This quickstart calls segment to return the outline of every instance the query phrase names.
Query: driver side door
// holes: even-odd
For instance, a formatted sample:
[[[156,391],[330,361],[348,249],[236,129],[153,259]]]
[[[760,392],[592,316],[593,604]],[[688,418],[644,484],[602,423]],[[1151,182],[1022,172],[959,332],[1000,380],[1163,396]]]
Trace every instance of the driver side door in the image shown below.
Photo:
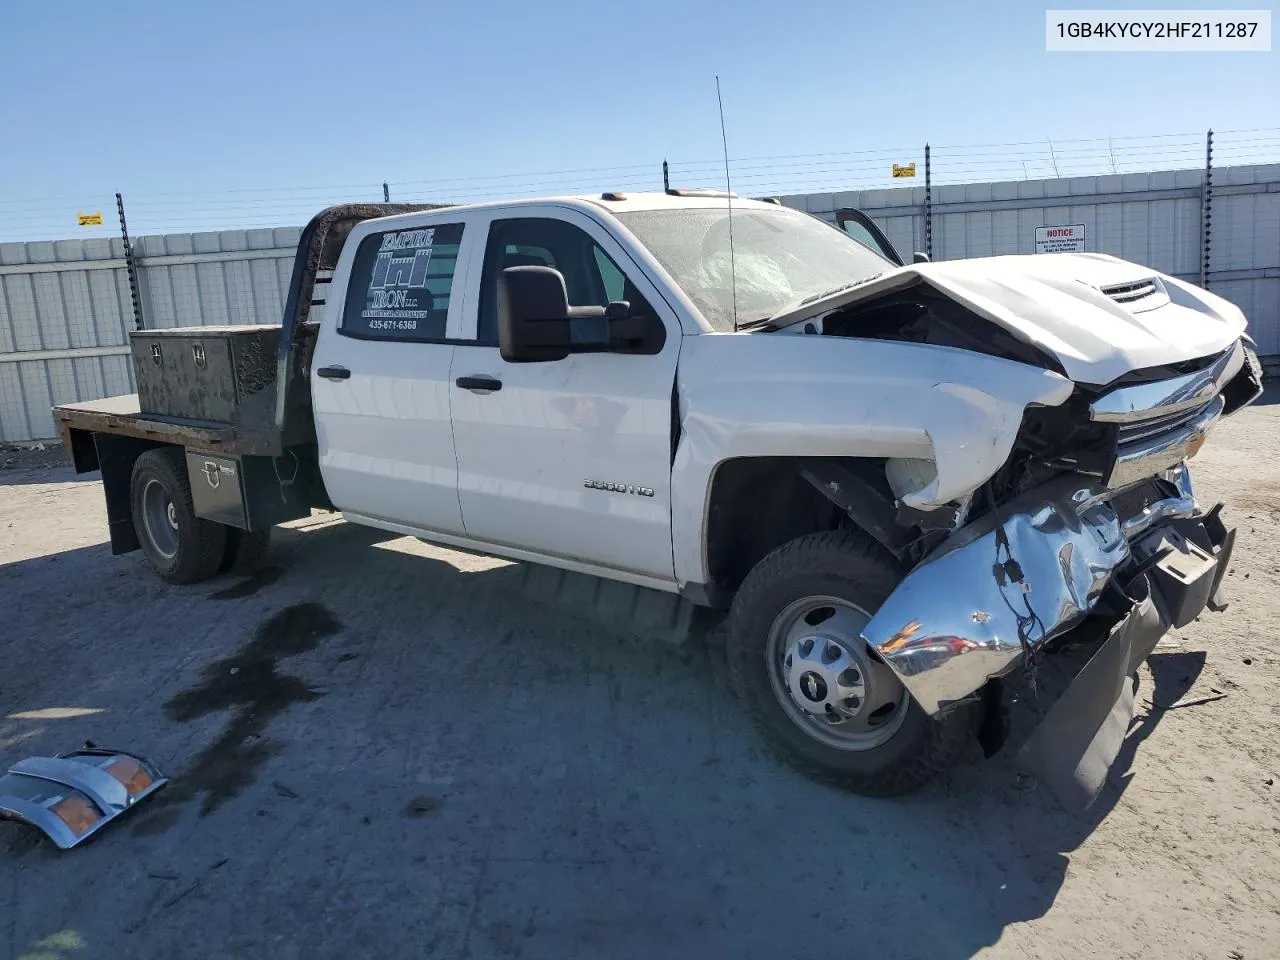
[[[649,281],[602,226],[579,211],[549,206],[520,208],[518,218],[495,213],[489,225],[482,270],[471,272],[469,301],[478,305],[453,352],[452,414],[458,466],[459,499],[467,538],[539,556],[611,568],[634,582],[669,588],[674,580],[670,518],[670,475],[675,371],[681,340],[677,318]],[[509,363],[500,356],[497,340],[497,287],[502,268],[521,265],[548,265],[563,273],[571,306],[601,306],[623,298],[631,302],[633,315],[646,311],[661,318],[666,334],[655,351],[645,354],[576,353],[552,362]]]

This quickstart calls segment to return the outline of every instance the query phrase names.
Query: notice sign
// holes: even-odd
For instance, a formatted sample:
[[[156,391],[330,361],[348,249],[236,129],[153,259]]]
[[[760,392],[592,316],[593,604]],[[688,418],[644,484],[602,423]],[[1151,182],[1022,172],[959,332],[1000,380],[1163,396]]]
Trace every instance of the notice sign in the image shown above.
[[[1036,254],[1051,253],[1078,253],[1085,252],[1085,243],[1086,227],[1082,224],[1060,226],[1041,226],[1035,228],[1034,241]]]
[[[99,226],[103,225],[103,216],[101,210],[93,213],[85,213],[81,212],[77,214],[79,226]]]
[[[916,164],[913,162],[906,165],[892,164],[892,177],[897,178],[916,177]]]

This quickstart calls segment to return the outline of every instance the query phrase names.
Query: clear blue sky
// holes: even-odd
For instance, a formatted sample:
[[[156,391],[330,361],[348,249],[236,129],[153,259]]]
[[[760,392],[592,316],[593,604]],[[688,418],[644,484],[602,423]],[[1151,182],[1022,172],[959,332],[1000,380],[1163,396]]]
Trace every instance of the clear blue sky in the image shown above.
[[[626,166],[657,171],[662,159],[712,161],[721,152],[713,75],[722,77],[730,152],[736,159],[869,150],[877,172],[904,148],[924,143],[962,145],[1270,128],[1271,144],[1280,143],[1280,54],[1052,54],[1044,52],[1044,4],[997,2],[980,7],[938,0],[890,3],[655,0],[648,2],[337,2],[333,0],[0,2],[0,239],[94,235],[73,225],[76,210],[110,209],[118,188],[144,225],[233,226],[237,217],[298,222],[294,207],[321,206],[342,191],[314,189],[359,184],[366,197],[384,181],[427,183],[392,191],[464,194],[463,183],[496,190],[508,174],[514,193],[538,192],[538,172]],[[805,190],[852,174],[792,159],[779,163]],[[574,176],[592,187],[610,186],[609,172]],[[763,181],[770,163],[740,161]]]

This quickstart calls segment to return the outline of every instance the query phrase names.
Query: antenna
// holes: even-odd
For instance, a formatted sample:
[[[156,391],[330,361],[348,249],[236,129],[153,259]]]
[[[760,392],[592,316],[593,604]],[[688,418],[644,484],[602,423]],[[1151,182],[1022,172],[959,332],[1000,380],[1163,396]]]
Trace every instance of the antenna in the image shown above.
[[[729,159],[719,78],[717,74],[715,78],[723,147],[727,195],[731,277],[734,333],[738,330],[738,315],[736,293],[736,271],[732,215],[732,192],[730,182]]]

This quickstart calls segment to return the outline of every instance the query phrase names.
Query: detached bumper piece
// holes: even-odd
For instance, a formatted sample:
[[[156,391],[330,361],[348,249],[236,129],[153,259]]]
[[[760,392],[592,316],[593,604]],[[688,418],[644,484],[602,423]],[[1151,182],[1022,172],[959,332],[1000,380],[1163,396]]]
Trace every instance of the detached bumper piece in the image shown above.
[[[1040,657],[1046,646],[1105,615],[1114,625],[1023,746],[1019,756],[1071,807],[1088,807],[1096,797],[1117,754],[1133,711],[1133,674],[1168,629],[1190,623],[1205,607],[1222,608],[1219,586],[1229,559],[1235,533],[1224,528],[1217,509],[1199,515],[1184,464],[1174,472],[1162,498],[1145,500],[1135,509],[1123,508],[1121,495],[1067,477],[1034,490],[960,531],[908,575],[864,629],[863,638],[899,676],[916,702],[931,715],[979,695],[987,684]]]
[[[72,848],[91,836],[108,823],[166,785],[168,781],[154,764],[138,756],[115,750],[86,749],[53,757],[34,757],[14,764],[0,780],[0,818],[17,820],[38,827],[61,849]]]

